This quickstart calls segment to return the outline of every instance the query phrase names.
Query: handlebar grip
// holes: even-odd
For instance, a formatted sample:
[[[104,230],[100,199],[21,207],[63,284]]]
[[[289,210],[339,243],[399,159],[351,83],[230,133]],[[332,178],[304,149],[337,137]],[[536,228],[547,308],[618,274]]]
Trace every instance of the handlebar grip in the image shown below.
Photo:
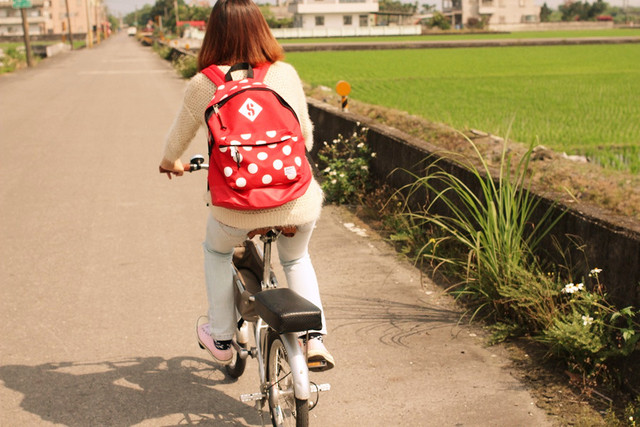
[[[165,173],[171,175],[171,174],[175,174],[173,171],[166,169],[161,166],[159,166],[159,173]],[[192,172],[192,166],[194,165],[188,164],[183,164],[184,173],[185,172]]]

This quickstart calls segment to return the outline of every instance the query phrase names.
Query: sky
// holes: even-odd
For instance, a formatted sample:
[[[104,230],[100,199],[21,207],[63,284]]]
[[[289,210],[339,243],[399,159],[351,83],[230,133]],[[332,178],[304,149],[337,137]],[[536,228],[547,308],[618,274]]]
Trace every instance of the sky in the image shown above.
[[[104,0],[111,13],[116,16],[121,15],[123,16],[146,4],[154,5],[156,0]],[[555,9],[565,1],[563,0],[534,0],[537,5],[541,5],[546,2],[549,7]],[[421,4],[436,4],[441,7],[441,0],[417,0]],[[613,6],[623,6],[623,0],[604,0]],[[640,7],[640,0],[628,0],[628,6]],[[258,3],[274,3],[274,1],[262,0],[258,0]],[[407,2],[414,3],[416,0],[401,0]],[[595,2],[597,0],[582,0],[591,3]],[[210,0],[212,5],[216,0]]]

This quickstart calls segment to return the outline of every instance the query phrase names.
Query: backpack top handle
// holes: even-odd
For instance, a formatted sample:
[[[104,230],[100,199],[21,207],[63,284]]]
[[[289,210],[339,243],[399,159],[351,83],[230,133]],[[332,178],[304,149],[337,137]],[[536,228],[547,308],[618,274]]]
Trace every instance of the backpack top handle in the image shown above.
[[[250,64],[246,62],[241,62],[243,63],[238,63],[231,66],[227,73],[225,75],[225,82],[228,82],[233,80],[231,75],[234,71],[246,69],[247,71],[247,78],[253,79],[254,77],[254,73],[253,68]]]

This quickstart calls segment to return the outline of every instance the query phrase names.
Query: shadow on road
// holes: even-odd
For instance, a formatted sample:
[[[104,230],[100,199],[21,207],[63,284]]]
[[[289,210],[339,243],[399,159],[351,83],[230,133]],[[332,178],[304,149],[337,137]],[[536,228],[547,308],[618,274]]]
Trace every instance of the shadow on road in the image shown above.
[[[422,335],[428,335],[431,329],[455,326],[461,315],[460,312],[430,304],[412,304],[376,298],[356,297],[345,295],[326,294],[332,301],[326,305],[326,309],[330,314],[330,320],[339,320],[341,325],[335,330],[347,327],[357,327],[358,332],[374,332],[379,335],[379,341],[385,344],[406,346],[407,340],[411,337]]]
[[[0,366],[0,378],[7,387],[24,395],[21,407],[25,410],[53,423],[71,426],[102,425],[118,426],[133,425],[149,420],[166,418],[162,425],[192,424],[209,425],[261,425],[256,408],[248,406],[216,389],[215,386],[231,382],[218,368],[209,361],[190,357],[166,359],[158,357],[149,357],[91,363],[61,362],[35,366],[17,365]]]

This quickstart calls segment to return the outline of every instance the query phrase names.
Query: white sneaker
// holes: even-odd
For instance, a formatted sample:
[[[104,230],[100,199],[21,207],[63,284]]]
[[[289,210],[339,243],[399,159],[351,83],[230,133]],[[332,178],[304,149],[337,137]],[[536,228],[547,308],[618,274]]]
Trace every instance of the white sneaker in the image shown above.
[[[309,369],[316,372],[325,371],[331,369],[336,365],[333,357],[326,348],[323,342],[323,336],[318,334],[310,337],[306,342],[306,347],[307,361]]]

